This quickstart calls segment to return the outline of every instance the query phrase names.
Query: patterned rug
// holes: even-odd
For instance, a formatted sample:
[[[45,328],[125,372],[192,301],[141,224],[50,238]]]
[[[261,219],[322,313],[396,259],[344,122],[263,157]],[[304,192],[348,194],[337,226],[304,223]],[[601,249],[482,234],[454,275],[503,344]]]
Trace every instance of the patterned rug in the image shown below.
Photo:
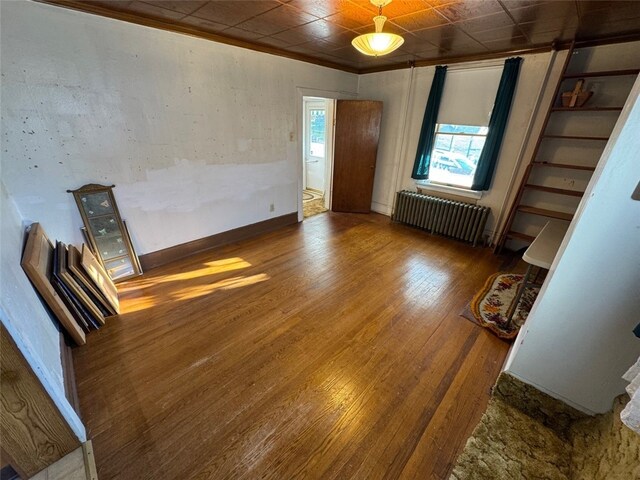
[[[303,213],[304,219],[327,211],[324,205],[324,199],[320,198],[309,201],[303,202]]]
[[[507,328],[507,314],[513,303],[524,277],[522,274],[498,273],[489,277],[484,286],[474,297],[470,304],[460,315],[489,330],[500,338],[511,340],[515,338],[520,328],[524,323],[539,291],[539,286],[528,287],[523,294],[520,302],[514,314],[511,325]]]

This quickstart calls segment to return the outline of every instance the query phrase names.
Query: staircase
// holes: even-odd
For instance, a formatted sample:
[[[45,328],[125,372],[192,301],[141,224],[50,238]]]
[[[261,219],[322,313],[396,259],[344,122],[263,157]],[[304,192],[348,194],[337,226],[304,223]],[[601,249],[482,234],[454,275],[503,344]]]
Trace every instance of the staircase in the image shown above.
[[[560,78],[549,106],[529,164],[526,169],[504,225],[495,243],[495,251],[499,252],[507,245],[515,250],[532,242],[547,221],[570,222],[600,157],[635,79],[640,71],[640,60],[622,60],[621,66],[613,54],[606,58],[595,50],[602,47],[592,47],[576,48],[572,45],[565,61]],[[565,106],[562,102],[562,93],[572,91],[576,83],[581,80],[594,95],[582,106]],[[638,68],[627,68],[631,65]]]

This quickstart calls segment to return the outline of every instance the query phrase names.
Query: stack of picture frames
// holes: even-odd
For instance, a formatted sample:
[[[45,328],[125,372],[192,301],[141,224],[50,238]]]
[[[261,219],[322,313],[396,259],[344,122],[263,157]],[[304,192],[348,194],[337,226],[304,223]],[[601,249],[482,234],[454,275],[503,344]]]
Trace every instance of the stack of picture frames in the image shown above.
[[[79,251],[75,246],[57,242],[54,247],[39,223],[33,223],[27,230],[27,239],[22,258],[21,265],[34,286],[71,339],[78,345],[86,344],[86,334],[104,325],[108,316],[119,314],[119,303],[116,287],[101,264],[84,244]]]

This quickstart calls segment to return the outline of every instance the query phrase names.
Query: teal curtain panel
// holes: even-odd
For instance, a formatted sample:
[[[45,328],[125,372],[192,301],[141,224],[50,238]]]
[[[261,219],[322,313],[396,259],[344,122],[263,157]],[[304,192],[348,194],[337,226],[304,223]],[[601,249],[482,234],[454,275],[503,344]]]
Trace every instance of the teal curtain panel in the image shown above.
[[[477,191],[488,190],[490,186],[506,128],[519,73],[522,58],[518,57],[506,60],[489,123],[486,141],[478,162],[471,189]]]
[[[429,166],[435,139],[435,130],[445,79],[447,66],[437,66],[431,87],[423,119],[416,156],[412,173],[412,179],[424,179],[428,178]]]

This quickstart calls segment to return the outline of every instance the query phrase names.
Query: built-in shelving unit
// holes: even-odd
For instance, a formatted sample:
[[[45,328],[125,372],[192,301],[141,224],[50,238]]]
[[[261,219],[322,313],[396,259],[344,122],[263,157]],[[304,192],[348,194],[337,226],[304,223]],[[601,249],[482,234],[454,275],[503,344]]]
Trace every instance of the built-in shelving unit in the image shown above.
[[[524,174],[504,225],[495,245],[497,252],[509,243],[509,247],[517,249],[533,241],[546,222],[550,220],[565,222],[571,221],[618,117],[635,78],[640,72],[640,68],[630,68],[629,61],[622,65],[616,65],[616,57],[592,50],[599,47],[577,48],[572,47],[567,55],[560,78],[549,106],[531,158]],[[572,91],[577,81],[583,81],[586,90],[594,92],[584,105],[572,107],[562,103],[562,93]]]

